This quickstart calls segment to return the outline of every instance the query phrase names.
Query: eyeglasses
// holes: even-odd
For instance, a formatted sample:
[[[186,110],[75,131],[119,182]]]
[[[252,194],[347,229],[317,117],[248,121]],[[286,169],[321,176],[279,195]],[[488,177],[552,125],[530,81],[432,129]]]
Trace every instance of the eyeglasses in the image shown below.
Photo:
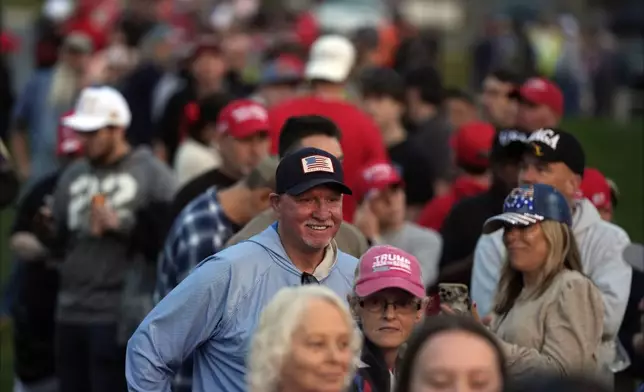
[[[301,276],[301,285],[319,284],[319,282],[317,278],[313,275],[305,272],[303,272]]]
[[[408,314],[420,310],[421,304],[418,300],[413,298],[403,299],[399,299],[395,301],[389,301],[383,298],[373,297],[364,299],[359,302],[360,307],[370,312],[375,313],[386,311],[390,304],[394,309],[394,311],[403,314]]]

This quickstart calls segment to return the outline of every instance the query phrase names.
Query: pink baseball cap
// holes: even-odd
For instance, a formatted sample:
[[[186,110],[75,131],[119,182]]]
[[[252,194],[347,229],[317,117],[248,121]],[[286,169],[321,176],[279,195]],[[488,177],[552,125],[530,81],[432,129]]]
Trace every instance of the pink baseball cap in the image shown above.
[[[224,132],[229,134],[235,138],[243,138],[248,137],[260,132],[268,132],[270,128],[268,113],[265,107],[255,101],[243,99],[245,100],[237,100],[233,101],[223,108],[218,118],[216,127],[219,132]]]
[[[423,282],[420,264],[416,258],[410,254],[402,250],[392,246],[387,245],[373,246],[360,258],[358,276],[355,289],[357,295],[361,297],[367,297],[379,291],[390,288],[399,288],[419,298],[425,297],[426,293]]]

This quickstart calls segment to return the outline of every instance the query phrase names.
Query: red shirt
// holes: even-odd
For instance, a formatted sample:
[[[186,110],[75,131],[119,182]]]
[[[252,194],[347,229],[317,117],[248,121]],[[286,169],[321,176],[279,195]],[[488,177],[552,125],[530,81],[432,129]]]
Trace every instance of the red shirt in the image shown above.
[[[453,205],[458,201],[464,198],[475,196],[485,191],[489,188],[466,177],[459,177],[454,182],[449,192],[444,195],[433,199],[427,203],[421,212],[417,220],[418,225],[438,231],[441,229],[443,222],[449,213]]]
[[[338,100],[329,100],[309,96],[291,100],[276,106],[269,110],[269,119],[271,128],[272,152],[276,155],[278,151],[279,133],[283,125],[290,116],[317,115],[326,117],[335,122],[342,134],[340,143],[344,153],[344,160],[343,165],[346,184],[353,189],[357,182],[363,168],[372,163],[389,161],[387,153],[379,130],[371,118],[351,103]],[[351,196],[345,196],[343,204],[343,213],[345,221],[351,222],[356,208],[356,200]]]

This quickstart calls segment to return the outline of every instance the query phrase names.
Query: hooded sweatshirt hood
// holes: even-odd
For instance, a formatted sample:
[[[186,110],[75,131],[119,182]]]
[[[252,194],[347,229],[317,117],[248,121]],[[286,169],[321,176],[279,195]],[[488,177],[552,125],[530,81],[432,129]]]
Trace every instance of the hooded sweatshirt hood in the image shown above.
[[[572,231],[577,236],[587,230],[595,224],[602,221],[602,219],[594,205],[588,199],[584,198],[578,200],[575,202],[572,220]]]
[[[267,229],[248,240],[264,248],[270,255],[272,260],[275,264],[289,273],[301,276],[302,272],[295,266],[288,256],[279,236],[278,229],[278,222],[274,222]],[[338,249],[334,239],[332,239],[321,264],[316,269],[313,275],[322,283],[336,268],[343,268],[338,265]],[[353,271],[346,270],[341,270],[342,276],[353,273]],[[348,284],[352,284],[352,280],[348,280]]]

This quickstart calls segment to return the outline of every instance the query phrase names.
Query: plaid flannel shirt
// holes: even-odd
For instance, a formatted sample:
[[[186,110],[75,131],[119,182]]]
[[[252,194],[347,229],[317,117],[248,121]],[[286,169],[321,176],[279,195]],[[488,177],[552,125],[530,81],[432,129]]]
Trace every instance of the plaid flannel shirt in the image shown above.
[[[154,296],[156,304],[181,282],[200,261],[222,250],[226,243],[239,228],[228,219],[217,199],[217,187],[211,187],[206,191],[186,206],[176,219],[170,230],[159,258],[157,274],[157,284]],[[173,380],[173,392],[192,391],[192,378],[193,362],[191,358],[184,362]]]

